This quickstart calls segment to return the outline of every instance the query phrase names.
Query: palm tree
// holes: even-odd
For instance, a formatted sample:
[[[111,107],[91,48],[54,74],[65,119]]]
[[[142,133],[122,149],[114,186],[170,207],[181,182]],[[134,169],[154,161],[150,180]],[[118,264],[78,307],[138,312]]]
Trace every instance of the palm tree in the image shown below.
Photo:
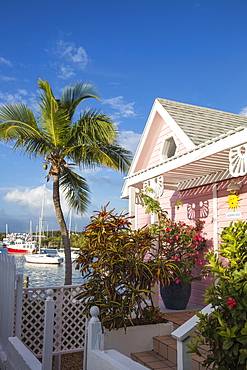
[[[98,98],[98,94],[92,85],[79,82],[65,87],[60,99],[56,99],[48,82],[39,79],[38,84],[40,90],[37,119],[29,107],[24,104],[6,104],[0,108],[0,140],[6,142],[10,141],[14,142],[13,150],[20,149],[31,158],[40,157],[44,159],[44,168],[48,170],[47,181],[53,178],[53,201],[65,251],[65,285],[70,285],[72,281],[72,271],[70,245],[68,231],[61,206],[60,195],[60,187],[64,192],[69,206],[79,212],[83,213],[89,204],[89,190],[86,179],[71,169],[76,166],[81,169],[93,168],[97,165],[110,167],[126,174],[130,161],[130,152],[122,148],[118,143],[118,136],[116,127],[110,118],[103,113],[92,109],[86,109],[77,121],[72,122],[77,106],[86,98]]]

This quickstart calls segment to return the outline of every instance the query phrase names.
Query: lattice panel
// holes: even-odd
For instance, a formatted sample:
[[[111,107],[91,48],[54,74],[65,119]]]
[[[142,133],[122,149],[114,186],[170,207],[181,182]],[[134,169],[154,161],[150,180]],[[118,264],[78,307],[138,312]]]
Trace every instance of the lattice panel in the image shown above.
[[[74,298],[81,290],[81,285],[75,286],[52,287],[38,288],[23,288],[22,332],[21,339],[30,350],[37,356],[42,356],[44,328],[44,319],[45,301],[47,297],[46,290],[52,289],[54,293],[54,324],[53,347],[53,354],[65,353],[78,351],[84,348],[85,327],[86,317],[82,315],[83,306],[81,302]]]

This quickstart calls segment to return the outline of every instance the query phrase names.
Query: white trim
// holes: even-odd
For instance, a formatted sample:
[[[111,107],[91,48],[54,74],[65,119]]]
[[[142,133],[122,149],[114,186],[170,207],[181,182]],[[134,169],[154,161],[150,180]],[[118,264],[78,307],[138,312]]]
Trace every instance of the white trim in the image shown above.
[[[200,145],[192,150],[182,154],[179,154],[171,159],[155,165],[150,168],[144,169],[137,172],[133,174],[126,178],[125,186],[123,190],[127,189],[128,186],[140,183],[150,178],[160,176],[158,175],[164,174],[170,171],[177,171],[181,167],[195,163],[210,156],[215,155],[222,151],[227,150],[238,145],[246,143],[247,132],[247,128],[239,127],[238,129],[229,132],[225,134],[221,135],[213,140]],[[212,168],[212,171],[214,171],[213,165],[210,165],[210,160],[208,160],[208,167]],[[127,196],[126,192],[123,192],[123,197]],[[184,180],[178,181],[180,182],[189,179],[184,177]],[[217,142],[217,145],[214,144]],[[200,173],[197,174],[200,176]],[[191,179],[193,178],[191,175]]]
[[[128,176],[131,176],[135,167],[136,167],[137,163],[142,152],[143,147],[145,143],[155,117],[157,112],[174,133],[177,137],[185,146],[189,150],[195,148],[194,144],[169,114],[162,105],[157,99],[155,99],[145,126],[138,146],[136,151],[129,171]]]
[[[172,117],[170,115],[166,110],[164,106],[156,99],[155,102],[157,103],[156,107],[156,111],[159,113],[162,118],[181,142],[182,142],[187,149],[188,150],[192,149],[196,147],[194,143],[192,141],[185,133]]]

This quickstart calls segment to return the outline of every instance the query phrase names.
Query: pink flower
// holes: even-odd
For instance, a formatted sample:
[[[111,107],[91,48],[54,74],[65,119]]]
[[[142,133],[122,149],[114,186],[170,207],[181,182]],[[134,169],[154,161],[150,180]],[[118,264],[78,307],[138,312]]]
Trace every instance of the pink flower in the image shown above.
[[[168,232],[171,232],[172,230],[172,228],[166,228],[167,233]]]
[[[177,285],[178,284],[182,281],[177,278],[175,278],[174,281]]]
[[[230,308],[232,308],[238,303],[234,300],[236,299],[234,299],[230,297],[229,299],[228,297],[227,304]]]
[[[172,260],[181,261],[181,259],[175,256],[176,257],[171,258]]]
[[[179,236],[177,234],[175,237],[175,240],[179,240]]]
[[[198,258],[197,261],[199,265],[202,265],[203,264],[202,260]]]

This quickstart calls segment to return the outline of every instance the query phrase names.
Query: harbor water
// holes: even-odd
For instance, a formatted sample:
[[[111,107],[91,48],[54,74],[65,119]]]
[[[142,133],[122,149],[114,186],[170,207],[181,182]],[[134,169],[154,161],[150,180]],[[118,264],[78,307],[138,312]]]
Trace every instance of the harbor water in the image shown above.
[[[29,276],[29,287],[38,287],[59,286],[64,285],[65,271],[65,263],[60,265],[40,264],[26,263],[24,255],[19,253],[20,254],[10,254],[14,255],[16,266],[16,274],[23,274],[23,278]],[[72,265],[72,284],[74,285],[78,284],[82,284],[83,282],[82,276],[79,270],[75,270],[75,262]],[[6,249],[0,247],[0,252],[6,253]]]

